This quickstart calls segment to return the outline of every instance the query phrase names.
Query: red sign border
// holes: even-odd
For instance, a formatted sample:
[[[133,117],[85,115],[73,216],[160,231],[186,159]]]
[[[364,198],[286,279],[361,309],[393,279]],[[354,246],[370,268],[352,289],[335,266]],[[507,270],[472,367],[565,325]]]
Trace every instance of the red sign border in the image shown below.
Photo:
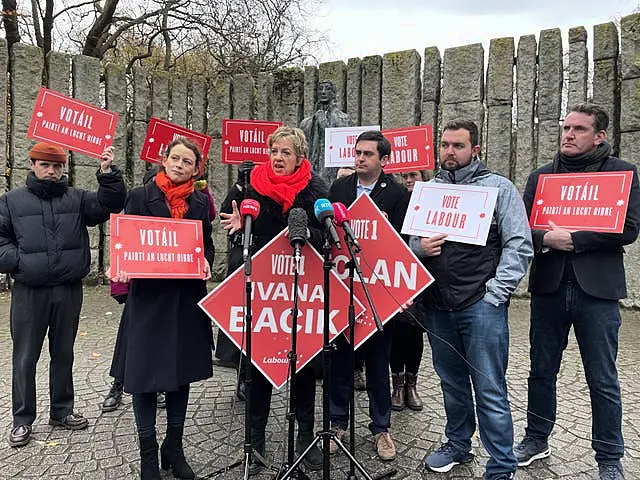
[[[269,381],[278,391],[289,381],[288,377],[278,386],[264,371],[261,366],[252,357],[252,363]],[[252,260],[273,243],[283,236],[288,229],[285,228],[252,256]],[[203,307],[203,303],[213,292],[213,290],[197,303],[204,313],[219,327],[220,323]],[[217,290],[234,277],[238,271],[242,271],[245,266],[241,265],[223,280],[216,288]],[[348,293],[349,287],[340,278],[333,267],[330,272],[334,279],[342,285]],[[233,337],[228,335],[222,330],[229,340],[241,351],[245,351],[247,345],[241,346]],[[356,311],[359,304],[363,311],[355,317],[357,318],[367,311],[367,307],[354,296],[354,301],[356,305]],[[316,355],[312,356],[305,362],[296,367],[297,371],[301,370],[318,355],[322,353],[321,349]],[[343,328],[338,330],[334,337],[329,338],[331,342],[346,331],[348,327],[348,320]],[[321,262],[324,262],[323,257],[310,245],[306,245]],[[242,336],[246,339],[246,330]],[[346,307],[344,312],[347,313]]]
[[[240,165],[243,161],[228,161],[228,147],[224,145],[225,140],[228,136],[228,125],[231,124],[243,124],[242,123],[254,125],[266,125],[273,126],[277,125],[277,129],[283,126],[283,122],[262,120],[240,119],[222,119],[222,136],[221,163],[228,165]],[[254,160],[250,160],[257,164],[265,163],[267,160],[261,162],[257,162]]]
[[[196,241],[198,234],[203,241],[202,221],[189,219],[176,219],[161,217],[147,216],[124,214],[111,214],[110,223],[111,232],[116,232],[116,238],[120,220],[147,220],[162,223],[169,223],[173,224],[177,223],[190,224],[194,225],[196,229]],[[197,279],[204,280],[203,263],[207,261],[204,255],[204,244],[201,252],[197,259],[198,274],[186,274],[184,273],[176,274],[167,273],[165,274],[154,273],[126,272],[130,278],[141,279]],[[113,255],[113,251],[114,246],[111,242],[114,237],[112,233],[110,236],[110,264],[113,265],[113,259],[116,258],[116,269],[111,271],[115,273],[119,272],[119,259],[118,255]],[[115,218],[115,225],[112,223]]]
[[[435,168],[435,148],[433,144],[433,125],[429,124],[399,128],[381,130],[381,133],[386,136],[387,133],[396,134],[396,133],[418,131],[420,132],[427,128],[427,146],[429,146],[428,129],[431,129],[431,155],[433,162],[432,166],[427,166],[423,168],[412,168],[408,169],[405,167],[395,167],[387,168],[386,165],[383,169],[385,173],[398,173],[425,170],[433,171]],[[393,143],[392,145],[392,152],[393,150]]]
[[[371,198],[370,195],[362,194],[349,206],[348,211],[364,196],[380,213],[380,217],[386,222],[393,233],[402,243],[406,245],[407,250],[414,258],[419,268],[423,269],[432,280],[425,286],[404,302],[412,301],[427,288],[435,282],[434,276],[429,272],[421,261],[417,257],[401,236],[383,213]],[[377,332],[377,329],[373,329],[370,333],[354,346],[354,350],[356,350],[366,342],[371,336]],[[402,310],[401,305],[398,305],[396,310],[394,310],[387,320],[381,322],[383,326]],[[365,311],[369,311],[369,307],[367,304],[363,304],[365,307]],[[343,333],[348,341],[348,332]],[[364,249],[358,256],[363,257]],[[394,296],[390,294],[394,300],[396,300]],[[334,271],[335,267],[331,270]],[[358,299],[354,296],[357,301]],[[374,274],[372,270],[372,275]]]
[[[34,115],[38,104],[43,105],[48,94],[55,97],[64,99],[76,104],[81,105],[85,108],[91,109],[99,112],[100,114],[110,118],[109,130],[112,134],[110,139],[105,139],[105,143],[102,148],[103,150],[113,144],[117,122],[119,118],[119,114],[114,112],[52,90],[45,87],[41,87],[34,103]],[[94,158],[101,158],[101,152],[97,153],[83,149],[67,143],[58,141],[51,138],[41,136],[36,133],[37,126],[42,121],[39,119],[33,120],[33,115],[26,135],[30,138],[57,145],[64,147],[72,151],[90,156]]]
[[[623,191],[628,180],[629,188],[629,195],[627,195],[624,211],[624,215],[621,226],[619,214],[616,220],[615,227],[607,228],[603,227],[575,226],[557,225],[561,228],[573,231],[586,231],[606,233],[614,233],[619,234],[623,232],[628,208],[628,201],[630,194],[631,184],[633,180],[633,170],[621,170],[614,171],[564,174],[540,174],[538,180],[533,202],[531,216],[529,220],[530,227],[537,229],[548,230],[548,225],[537,225],[533,217],[534,213],[535,203],[539,190],[542,195],[545,181],[551,177],[555,179],[585,177],[591,179],[595,176],[601,177],[609,176],[613,177],[620,176],[624,178],[622,184]]]
[[[151,117],[147,129],[145,140],[140,155],[140,159],[147,162],[158,165],[162,164],[162,159],[158,160],[147,153],[145,155],[145,146],[148,151],[150,149],[148,139],[154,133],[150,130],[158,125],[167,127],[185,137],[201,139],[203,142],[203,146],[201,147],[203,160],[200,167],[200,174],[202,174],[207,157],[211,146],[212,140],[210,136],[167,121],[156,117]]]

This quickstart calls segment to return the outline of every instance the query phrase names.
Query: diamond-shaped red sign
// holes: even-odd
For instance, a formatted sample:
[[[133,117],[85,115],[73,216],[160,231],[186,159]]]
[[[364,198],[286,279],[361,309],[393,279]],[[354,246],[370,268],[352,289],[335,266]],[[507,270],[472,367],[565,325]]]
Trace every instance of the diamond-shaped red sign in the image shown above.
[[[293,284],[295,268],[291,247],[283,232],[252,257],[252,362],[277,389],[281,388],[288,380],[288,354],[291,348],[291,313],[293,305]],[[321,351],[323,343],[324,303],[323,274],[323,259],[310,245],[303,247],[298,288],[297,370],[301,369]],[[200,306],[237,347],[245,351],[244,332],[244,304],[245,280],[243,268],[240,267],[204,298],[199,302]],[[332,340],[347,327],[349,295],[347,288],[332,269],[330,277],[330,339]],[[364,306],[355,298],[356,317],[364,312]]]
[[[434,279],[367,194],[362,194],[348,209],[351,217],[350,224],[363,250],[357,255],[366,285],[380,319],[383,325],[401,309],[401,305],[413,299],[432,283]],[[367,312],[356,320],[355,335],[355,349],[359,348],[377,329],[367,302],[362,285],[356,273],[354,280],[354,294],[365,306]],[[349,254],[346,250],[339,251],[334,247],[332,253],[339,277],[346,281],[349,273],[345,263],[349,261]]]

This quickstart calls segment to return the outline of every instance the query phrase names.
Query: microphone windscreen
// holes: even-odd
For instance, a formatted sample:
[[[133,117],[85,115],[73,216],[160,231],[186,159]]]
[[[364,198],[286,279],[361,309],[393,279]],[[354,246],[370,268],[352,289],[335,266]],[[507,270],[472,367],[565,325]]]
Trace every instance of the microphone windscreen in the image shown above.
[[[260,210],[260,206],[259,202],[254,199],[246,199],[241,202],[240,207],[240,213],[243,218],[249,215],[254,221],[259,214]]]
[[[334,212],[336,223],[339,225],[350,220],[350,215],[348,210],[343,203],[339,202],[335,202],[332,204]]]
[[[325,218],[334,218],[334,211],[332,206],[328,199],[321,198],[323,199],[317,199],[314,205],[314,213],[317,219],[322,222]]]
[[[297,242],[305,243],[307,236],[308,218],[305,210],[301,208],[292,208],[289,214],[288,223],[288,234],[290,242],[292,245]]]

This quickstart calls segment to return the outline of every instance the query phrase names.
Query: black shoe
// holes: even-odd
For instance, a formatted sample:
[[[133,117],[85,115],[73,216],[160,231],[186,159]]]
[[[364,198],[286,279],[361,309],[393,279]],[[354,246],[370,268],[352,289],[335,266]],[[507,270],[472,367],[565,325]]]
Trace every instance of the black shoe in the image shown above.
[[[546,439],[538,439],[525,436],[521,442],[514,447],[513,451],[518,463],[518,467],[525,467],[531,464],[533,461],[545,458],[550,456],[550,448]]]
[[[8,442],[11,447],[19,447],[27,445],[29,443],[32,431],[32,427],[29,425],[19,425],[12,428],[9,437]]]
[[[165,392],[157,392],[157,408],[160,409],[165,409],[166,407],[166,403]]]
[[[167,433],[160,449],[161,470],[167,470],[171,469],[174,477],[180,479],[195,479],[196,477],[192,469],[185,459],[182,442],[183,432],[183,427],[167,427]]]
[[[115,379],[111,387],[109,392],[102,403],[101,408],[102,412],[108,412],[115,411],[120,405],[122,400],[123,388],[122,383]]]
[[[323,456],[321,450],[316,443],[309,451],[303,459],[302,462],[309,471],[317,471],[323,469]],[[304,432],[299,432],[296,441],[296,453],[299,457],[305,450],[315,439],[313,431],[306,431]]]
[[[80,430],[84,429],[88,427],[88,420],[82,415],[78,413],[72,413],[61,419],[49,418],[49,425],[62,427],[62,428],[70,430]]]
[[[625,478],[623,472],[622,467],[619,463],[617,464],[599,464],[599,480],[624,480]]]
[[[139,442],[141,462],[141,480],[161,480],[158,461],[158,446],[155,434],[147,437],[139,437]]]

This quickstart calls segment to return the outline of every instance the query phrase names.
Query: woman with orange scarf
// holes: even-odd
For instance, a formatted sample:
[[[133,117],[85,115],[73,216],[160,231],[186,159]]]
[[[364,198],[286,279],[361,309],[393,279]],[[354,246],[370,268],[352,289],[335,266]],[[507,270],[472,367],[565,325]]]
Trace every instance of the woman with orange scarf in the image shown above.
[[[166,392],[167,431],[160,450],[162,469],[172,469],[175,479],[195,479],[195,475],[184,456],[182,441],[190,383],[212,377],[212,331],[210,321],[197,304],[207,293],[206,280],[184,279],[131,279],[118,334],[110,375],[123,381],[124,390],[133,394],[133,406],[140,447],[141,463],[141,479],[146,480],[159,480],[158,447],[155,428],[157,399],[156,392]],[[125,206],[125,214],[199,220],[202,224],[205,258],[203,276],[209,278],[214,251],[209,213],[209,200],[205,193],[194,190],[194,178],[198,176],[203,159],[198,146],[187,138],[179,137],[169,144],[162,165],[154,180],[129,192]],[[121,272],[111,280],[122,282],[130,281],[126,272]]]
[[[322,229],[314,214],[314,202],[319,198],[326,198],[328,193],[326,184],[311,171],[311,165],[307,158],[307,143],[303,132],[296,128],[284,126],[276,130],[268,139],[269,161],[258,166],[251,172],[250,183],[245,189],[236,184],[230,191],[220,214],[222,227],[230,234],[232,247],[229,254],[229,274],[242,265],[241,222],[238,205],[244,198],[254,199],[260,203],[260,212],[253,225],[253,252],[258,251],[283,230],[288,224],[288,216],[291,208],[301,208],[306,211],[309,223],[309,242],[320,250],[324,241]],[[314,438],[315,376],[314,369],[308,366],[296,374],[296,390],[295,407],[298,430],[296,450],[300,455]],[[270,409],[272,390],[271,383],[256,369],[252,367],[250,418],[252,446],[263,458],[265,453],[265,432]],[[315,446],[304,459],[303,464],[312,471],[322,469],[322,453]],[[259,473],[263,466],[257,457],[251,457],[250,476]]]

